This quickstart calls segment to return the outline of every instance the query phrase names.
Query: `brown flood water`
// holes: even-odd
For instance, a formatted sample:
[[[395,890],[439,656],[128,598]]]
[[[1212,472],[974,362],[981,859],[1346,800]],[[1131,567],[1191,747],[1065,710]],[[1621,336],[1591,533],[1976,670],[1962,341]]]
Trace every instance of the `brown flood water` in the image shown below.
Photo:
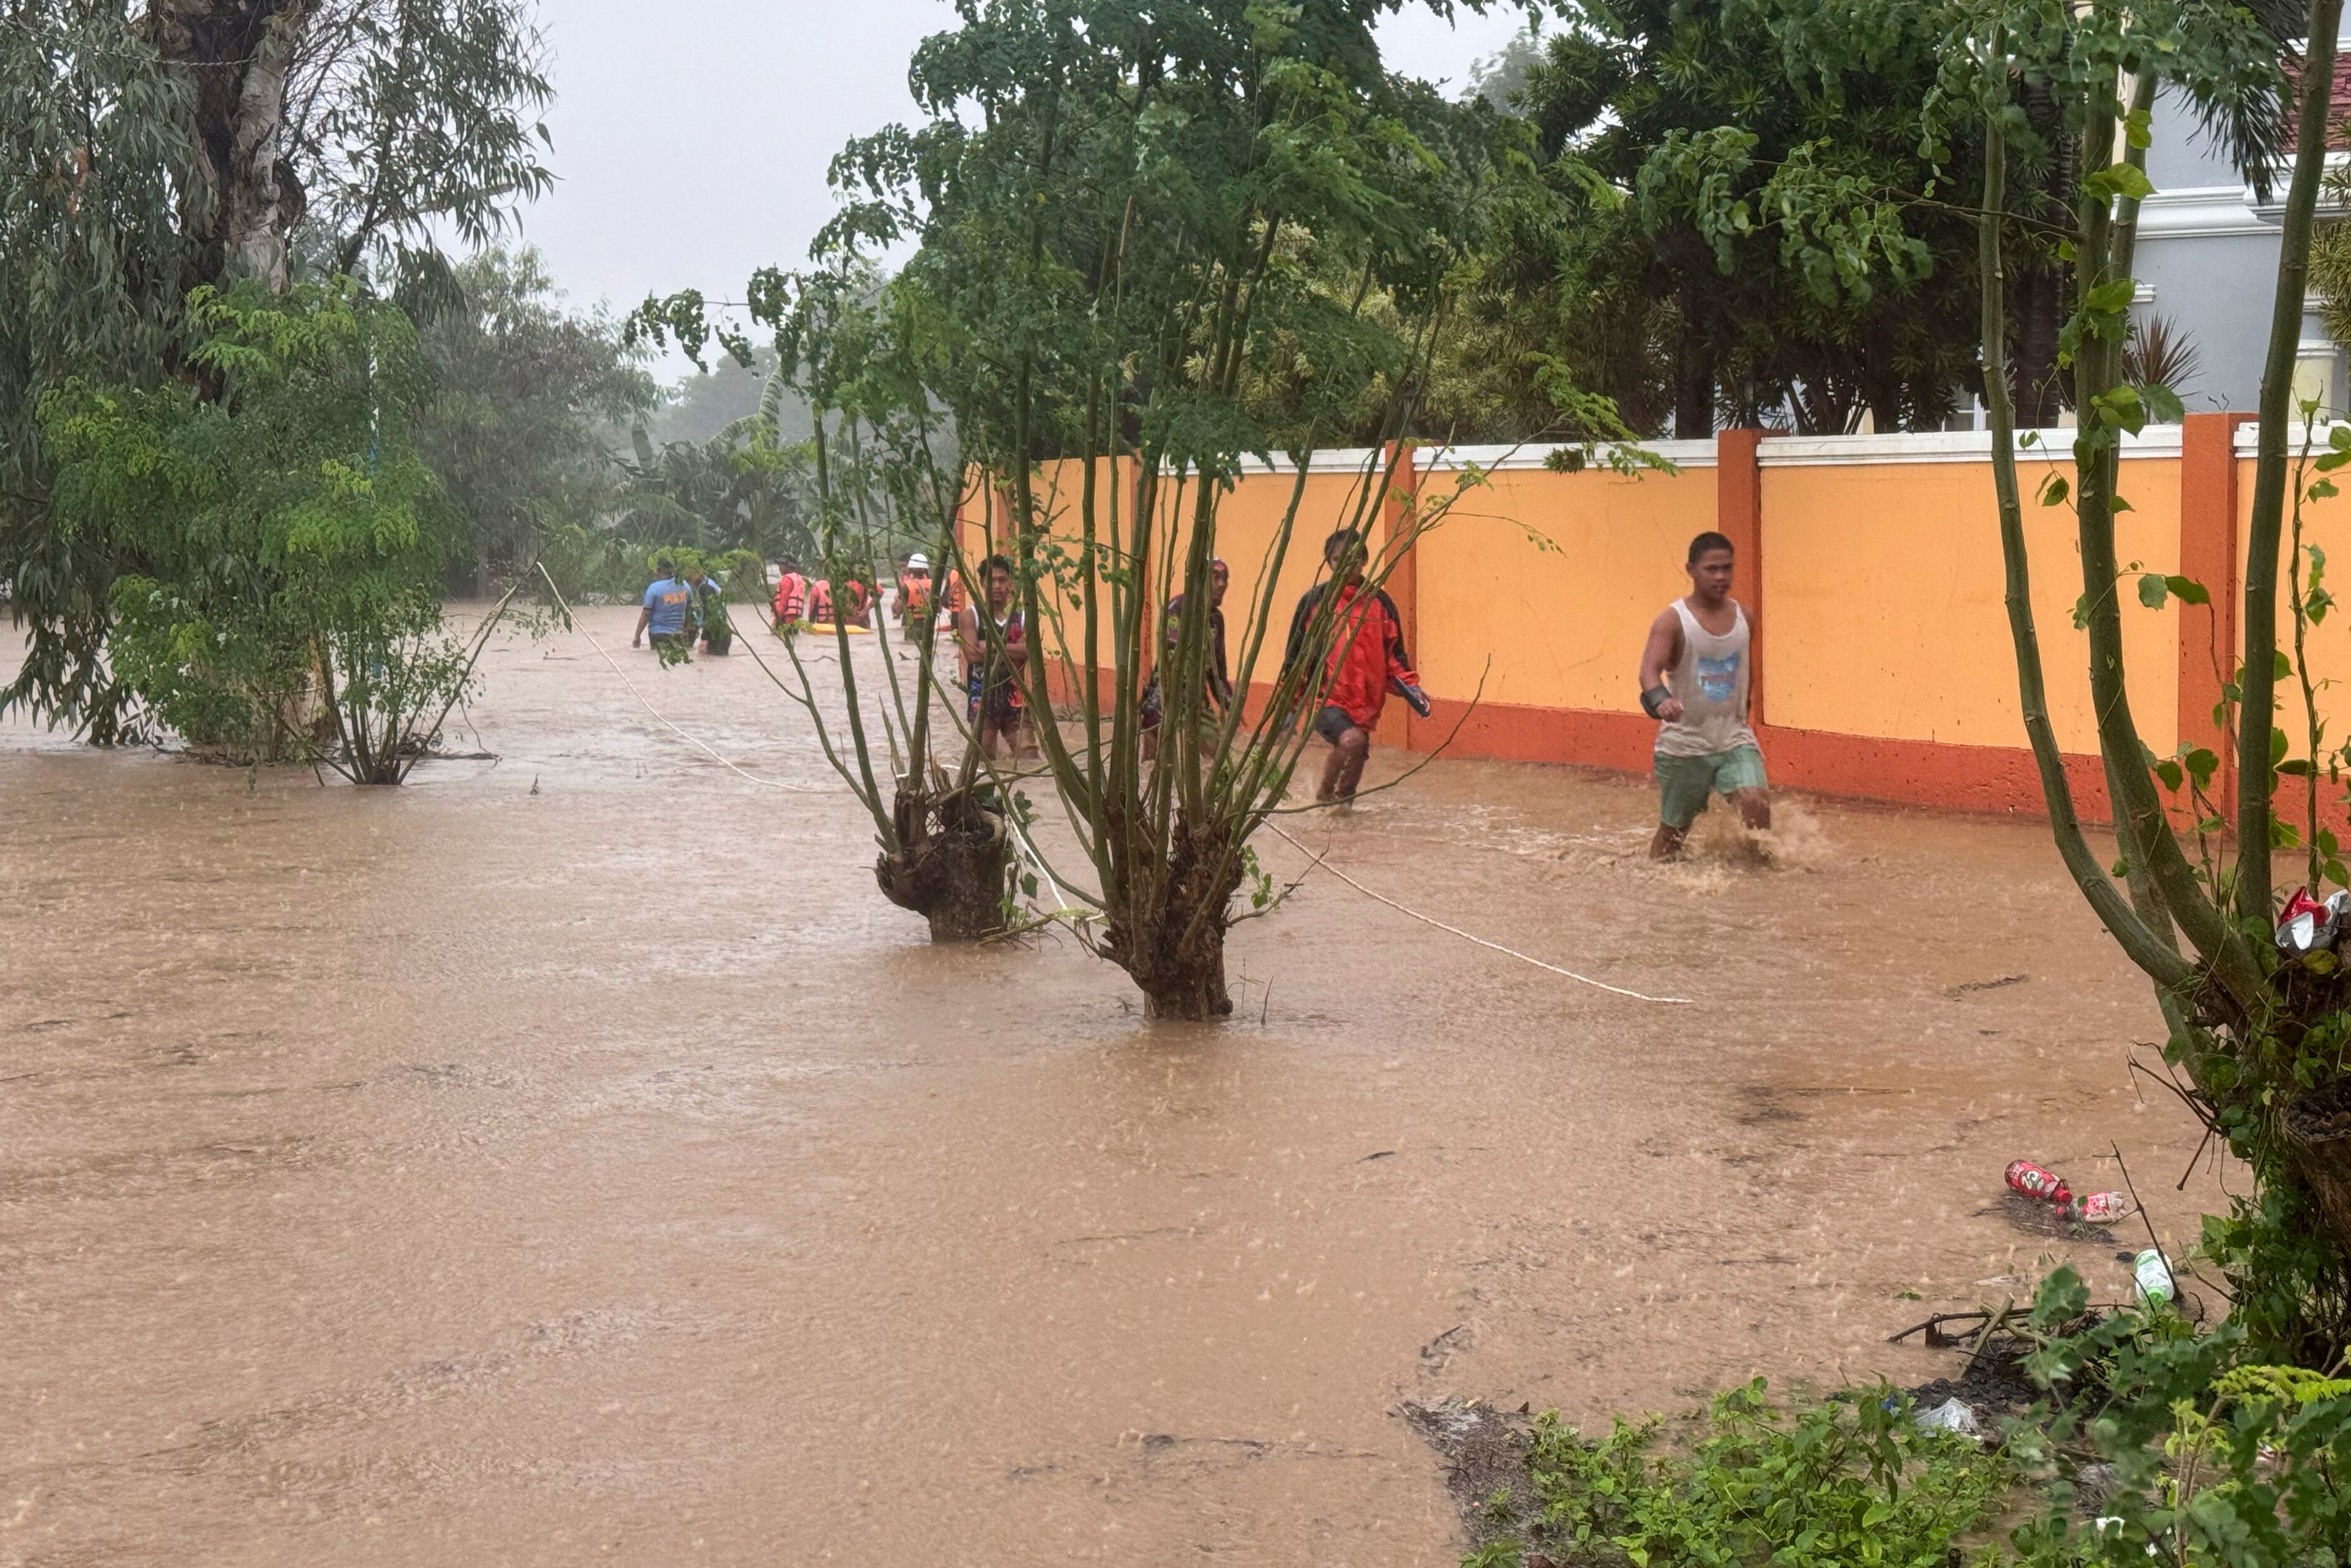
[[[806,724],[742,653],[664,673],[624,648],[632,611],[585,617],[660,711],[778,789],[732,774],[659,726],[577,632],[498,647],[472,719],[497,762],[433,762],[402,791],[364,791],[0,732],[0,1564],[1122,1563],[1438,1564],[1461,1549],[1439,1465],[1396,1410],[1451,1395],[1570,1413],[1668,1407],[1745,1377],[1924,1380],[1953,1358],[1883,1341],[1929,1311],[1996,1300],[2060,1256],[2118,1295],[2137,1223],[2105,1248],[2022,1233],[2001,1212],[2001,1167],[2022,1154],[2109,1186],[2118,1142],[2168,1244],[2220,1197],[2209,1173],[2175,1193],[2196,1129],[2166,1094],[2133,1089],[2126,1055],[2160,1027],[2147,995],[2065,883],[2041,827],[1792,803],[1776,868],[1717,834],[1690,866],[1642,862],[1655,800],[1642,783],[1519,765],[1441,762],[1343,820],[1291,818],[1300,838],[1382,894],[1558,964],[1702,1006],[1653,1007],[1599,993],[1412,922],[1323,875],[1233,941],[1239,1018],[1215,1030],[1148,1026],[1123,976],[1070,943],[941,951],[874,890],[869,828],[816,758]]]

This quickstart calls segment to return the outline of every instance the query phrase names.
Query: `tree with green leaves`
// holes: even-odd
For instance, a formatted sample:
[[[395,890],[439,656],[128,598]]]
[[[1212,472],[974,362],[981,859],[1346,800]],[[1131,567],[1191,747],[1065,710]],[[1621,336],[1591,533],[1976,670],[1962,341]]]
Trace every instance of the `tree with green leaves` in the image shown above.
[[[7,580],[12,621],[29,629],[27,658],[0,703],[107,742],[131,732],[138,717],[107,656],[115,576],[145,569],[129,540],[66,528],[51,499],[52,460],[35,413],[44,396],[74,377],[144,391],[189,379],[204,399],[222,396],[222,382],[193,353],[201,334],[187,308],[192,290],[252,279],[272,291],[340,271],[364,272],[380,290],[447,294],[436,234],[486,238],[516,203],[546,186],[535,115],[549,99],[540,40],[520,0],[174,0],[136,10],[116,0],[22,0],[7,8],[8,46],[0,55],[0,289],[13,307],[0,321],[0,576]]]
[[[917,239],[900,282],[927,302],[925,377],[998,504],[986,545],[1017,563],[1023,625],[1020,684],[1052,782],[1076,836],[1081,871],[1049,872],[1075,930],[1134,979],[1153,1017],[1198,1020],[1228,1013],[1225,933],[1278,901],[1249,840],[1284,800],[1333,643],[1355,632],[1345,605],[1370,591],[1447,498],[1397,493],[1395,439],[1409,431],[1458,266],[1482,235],[1489,207],[1532,167],[1491,113],[1406,88],[1382,69],[1369,24],[1389,5],[1320,0],[1279,8],[1227,0],[1146,6],[1125,0],[962,0],[956,27],[923,44],[909,78],[928,120],[852,145],[835,176],[859,198],[833,225],[830,244]],[[1244,467],[1280,452],[1301,474],[1249,600],[1233,617],[1234,691],[1269,684],[1270,701],[1221,703],[1210,694],[1208,616],[1163,617],[1171,599],[1209,604],[1221,509]],[[1290,607],[1273,599],[1294,538],[1313,553],[1334,525],[1366,535],[1372,568],[1362,590],[1325,593],[1287,662],[1266,646]],[[1369,436],[1384,444],[1336,515],[1306,510],[1306,476],[1329,441]],[[1144,760],[1142,699],[1155,672],[1165,707],[1156,761]],[[983,631],[992,658],[1012,653],[991,622]]]
[[[1635,425],[1654,429],[1668,407],[1677,436],[1710,434],[1719,416],[1737,425],[1777,422],[1783,408],[1802,433],[1847,433],[1867,413],[1877,430],[1935,428],[1973,385],[1973,232],[1960,203],[1923,201],[1970,177],[1970,139],[1958,138],[1930,158],[1921,145],[1939,73],[1937,35],[1915,6],[1886,7],[1865,63],[1834,66],[1784,57],[1772,34],[1772,9],[1737,0],[1587,0],[1523,68],[1517,99],[1570,215],[1554,228],[1517,227],[1497,257],[1483,315],[1498,330],[1552,345],[1590,385],[1615,396]],[[1790,192],[1815,193],[1811,208],[1788,207]],[[1899,209],[1902,225],[1870,221],[1873,213]],[[1847,209],[1865,220],[1829,231]]]
[[[2017,102],[2020,80],[2043,84],[2080,148],[2081,197],[2067,241],[2078,282],[2061,343],[2080,418],[2069,481],[2053,476],[2040,499],[2074,511],[2092,687],[2121,863],[2110,873],[2082,834],[2044,700],[2002,345],[2004,223],[1981,224],[1984,351],[2009,601],[2026,723],[2062,857],[2102,922],[2155,984],[2171,1035],[2164,1050],[2187,1101],[2259,1177],[2260,1189],[2208,1228],[2208,1241],[2238,1291],[2237,1312],[2253,1333],[2289,1355],[2333,1359],[2351,1339],[2351,1153],[2309,1136],[2312,1114],[2351,1089],[2339,1050],[2351,1024],[2331,953],[2303,959],[2274,946],[2273,854],[2301,840],[2273,805],[2290,747],[2275,689],[2297,662],[2281,650],[2278,594],[2286,514],[2326,480],[2298,481],[2289,453],[2294,418],[2292,382],[2325,143],[2342,0],[2313,0],[2305,16],[2260,24],[2241,6],[2189,1],[2133,6],[2111,2],[2064,14],[2019,6],[1979,21],[1971,36],[1988,67],[1958,78],[1990,137],[1982,208],[2001,214],[2006,150],[2038,133]],[[2236,733],[2234,807],[2214,797],[2227,771],[2212,749],[2185,744],[2178,758],[2156,759],[2140,737],[2125,680],[2124,587],[2158,605],[2168,592],[2202,601],[2206,584],[2132,575],[2117,559],[2114,517],[2129,505],[2117,485],[2119,444],[2150,419],[2180,417],[2175,391],[2123,380],[2138,204],[2153,191],[2143,167],[2158,94],[2199,112],[2244,156],[2250,177],[2266,187],[2283,128],[2295,126],[2260,423],[2237,668],[2218,721]],[[2311,822],[2309,882],[2348,881],[2331,839]],[[2301,769],[2312,789],[2320,739],[2314,717]],[[2174,821],[2170,806],[2186,808],[2193,853]],[[2313,606],[2298,598],[2288,612],[2298,632]]]
[[[152,388],[72,382],[43,397],[41,427],[58,465],[55,505],[68,529],[110,538],[142,565],[112,580],[114,677],[190,743],[239,761],[319,761],[361,784],[400,783],[466,688],[488,624],[467,645],[441,630],[438,598],[455,520],[413,440],[433,378],[405,316],[350,284],[300,285],[277,297],[249,278],[225,292],[200,287],[190,305],[198,336],[190,362],[221,391],[209,398],[186,381]]]
[[[2296,408],[2293,382],[2327,138],[2342,0],[2251,7],[2226,0],[2101,0],[2054,7],[2025,0],[1922,0],[1859,8],[1837,0],[1741,0],[1793,68],[1834,76],[1866,70],[1896,36],[1934,36],[1939,75],[1924,124],[1930,153],[1974,139],[1983,151],[1977,201],[1980,349],[2022,716],[2061,858],[2101,922],[2153,983],[2168,1033],[2162,1058],[2183,1101],[2257,1177],[2257,1189],[2207,1223],[2206,1244],[2235,1291],[2234,1314],[2267,1354],[2324,1365],[2351,1345],[2351,1143],[2332,1130],[2351,1102],[2351,995],[2338,955],[2277,941],[2276,856],[2296,851],[2310,890],[2351,883],[2341,845],[2319,820],[2314,792],[2298,827],[2277,810],[2280,779],[2334,777],[2304,653],[2309,628],[2331,608],[2322,556],[2301,540],[2303,507],[2335,492],[2331,471],[2351,463],[2351,432],[2309,451],[2315,406]],[[2118,558],[2115,517],[2131,507],[2119,485],[2121,444],[2149,423],[2182,417],[2176,388],[2128,376],[2151,356],[2132,352],[2127,323],[2140,204],[2153,192],[2144,164],[2157,111],[2191,115],[2263,194],[2286,173],[2239,629],[2214,723],[2225,741],[2157,758],[2144,741],[2130,703],[2125,605],[2208,601],[2210,585],[2141,570]],[[2035,260],[2052,249],[2071,270],[2072,292],[2055,350],[2079,419],[2066,464],[2038,487],[2040,505],[2070,509],[2083,575],[2076,618],[2088,633],[2087,674],[2120,859],[2106,866],[2085,832],[2049,713],[2018,474],[2019,438],[2008,275],[2018,247]],[[1915,206],[1865,199],[1793,162],[1772,172],[1759,207],[1795,214],[1791,241],[1831,267],[1848,235],[1898,246]],[[2068,167],[2075,203],[2059,230],[2011,200],[2010,169]],[[2278,698],[2288,679],[2301,685],[2300,758]],[[1717,221],[1734,218],[1738,203],[1719,194]]]
[[[851,254],[835,251],[807,273],[764,269],[751,280],[747,311],[772,332],[771,374],[751,428],[754,451],[774,446],[778,409],[792,405],[809,414],[807,476],[812,489],[806,543],[795,549],[841,604],[854,583],[878,587],[876,568],[907,544],[929,553],[943,584],[956,573],[956,519],[974,498],[974,476],[958,459],[924,373],[942,335],[934,303],[903,277],[886,284]],[[876,615],[871,638],[855,635],[843,617],[833,618],[827,650],[841,687],[842,713],[836,724],[810,673],[820,655],[792,627],[778,628],[790,678],[776,684],[807,715],[823,755],[873,820],[878,884],[887,899],[926,918],[934,942],[968,941],[1006,929],[1020,808],[1015,790],[977,747],[961,711],[963,693],[948,689],[936,670],[941,639],[932,620],[912,637],[914,672],[902,674],[886,616]],[[629,327],[660,343],[675,340],[698,364],[712,335],[702,294],[688,290],[642,306]],[[738,364],[755,361],[747,340],[728,329],[726,348]]]

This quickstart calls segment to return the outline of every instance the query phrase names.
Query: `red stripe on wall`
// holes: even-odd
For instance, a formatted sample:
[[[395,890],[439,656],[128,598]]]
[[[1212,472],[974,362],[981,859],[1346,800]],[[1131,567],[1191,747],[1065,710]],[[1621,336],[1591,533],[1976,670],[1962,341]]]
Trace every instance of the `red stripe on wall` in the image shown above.
[[[1830,796],[1962,810],[2044,814],[2037,774],[2029,748],[1980,747],[1839,734],[1764,726],[1758,730],[1772,784]],[[1412,725],[1415,748],[1435,748],[1460,724],[1448,756],[1570,764],[1641,774],[1649,773],[1656,724],[1639,714],[1481,703],[1472,711],[1466,703],[1438,700],[1431,718]],[[2064,764],[2083,818],[2101,821],[2107,810],[2102,766],[2095,756],[2067,756]]]

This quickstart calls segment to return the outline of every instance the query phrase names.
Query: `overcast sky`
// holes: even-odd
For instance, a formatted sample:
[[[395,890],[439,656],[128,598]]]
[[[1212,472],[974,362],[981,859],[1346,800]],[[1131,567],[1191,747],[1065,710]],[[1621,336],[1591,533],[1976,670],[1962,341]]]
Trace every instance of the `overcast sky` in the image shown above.
[[[940,0],[668,0],[655,7],[616,0],[541,0],[541,16],[553,46],[557,100],[547,119],[559,184],[525,214],[524,229],[576,304],[604,299],[625,310],[649,293],[698,286],[716,298],[737,298],[751,270],[762,265],[797,266],[831,208],[823,173],[832,154],[850,138],[914,115],[905,85],[906,61],[919,39],[951,25],[953,10]],[[1524,20],[1523,11],[1461,16],[1457,27],[1415,9],[1390,19],[1379,35],[1392,65],[1459,88],[1473,60],[1496,52]]]

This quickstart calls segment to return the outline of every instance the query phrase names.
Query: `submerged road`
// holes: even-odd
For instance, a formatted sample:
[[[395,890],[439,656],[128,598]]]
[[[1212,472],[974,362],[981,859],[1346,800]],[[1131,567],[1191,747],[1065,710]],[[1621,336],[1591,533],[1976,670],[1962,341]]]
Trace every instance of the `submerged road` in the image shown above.
[[[1550,962],[1699,1006],[1656,1008],[1601,993],[1422,925],[1324,876],[1234,936],[1237,1021],[1207,1030],[1148,1025],[1124,977],[1064,937],[988,950],[938,950],[874,889],[869,823],[822,768],[802,716],[742,654],[664,672],[624,650],[631,610],[584,617],[661,712],[777,789],[729,772],[653,721],[577,632],[499,644],[471,720],[496,762],[428,763],[407,789],[371,792],[0,730],[0,1564],[1120,1563],[1437,1564],[1460,1551],[1441,1465],[1397,1411],[1456,1396],[1602,1420],[1611,1410],[1674,1406],[1746,1377],[1923,1380],[1950,1359],[1883,1340],[1925,1313],[2022,1291],[2047,1254],[2121,1291],[2116,1249],[2023,1233],[2001,1210],[2001,1167],[2022,1154],[2108,1186],[2118,1141],[2168,1243],[2220,1197],[2209,1173],[2173,1193],[2198,1130],[2168,1096],[2133,1092],[2127,1052],[2160,1029],[2149,997],[2064,881],[2041,827],[1796,804],[1768,864],[1718,830],[1687,866],[1644,862],[1654,799],[1640,783],[1532,767],[1442,761],[1343,820],[1290,818],[1291,831],[1372,889]]]

